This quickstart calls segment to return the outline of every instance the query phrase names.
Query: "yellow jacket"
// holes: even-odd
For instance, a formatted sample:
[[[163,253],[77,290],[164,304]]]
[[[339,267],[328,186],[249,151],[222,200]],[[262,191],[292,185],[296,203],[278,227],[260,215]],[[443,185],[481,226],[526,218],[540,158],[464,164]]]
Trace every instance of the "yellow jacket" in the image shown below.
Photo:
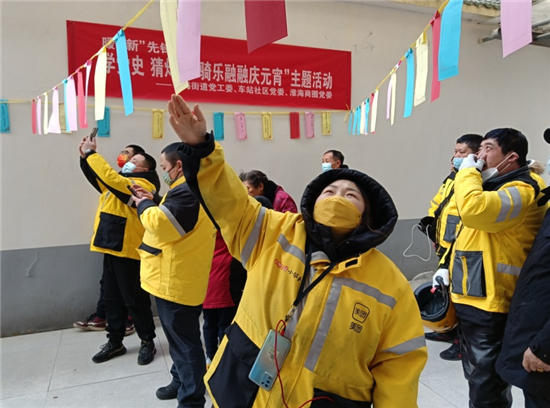
[[[454,172],[444,180],[444,181],[438,192],[431,202],[431,206],[427,215],[434,217],[435,213],[443,201],[449,196],[448,202],[443,207],[437,219],[435,235],[436,237],[436,249],[440,259],[451,246],[455,240],[458,230],[458,226],[460,219],[453,191],[456,173]],[[439,266],[447,266],[443,258]]]
[[[469,305],[488,312],[507,313],[520,271],[542,222],[547,206],[537,204],[540,192],[545,185],[541,177],[533,173],[525,166],[519,169],[488,181],[482,185],[480,172],[473,168],[459,171],[455,180],[455,197],[461,220],[458,236],[452,251],[450,270],[452,299],[455,303]]]
[[[145,229],[142,245],[137,249],[142,259],[140,272],[142,288],[154,296],[176,303],[191,306],[201,305],[205,299],[214,248],[216,231],[197,199],[190,190],[183,176],[175,181],[158,206],[151,200],[143,200],[138,207],[139,217]]]
[[[302,201],[302,214],[280,213],[263,208],[257,201],[249,197],[244,186],[232,169],[225,163],[222,149],[209,136],[205,147],[197,148],[183,145],[181,149],[189,155],[186,177],[190,180],[199,172],[199,183],[190,183],[216,221],[232,255],[242,261],[248,272],[247,284],[234,323],[229,327],[205,379],[214,407],[282,407],[281,388],[275,383],[271,391],[260,389],[247,377],[252,365],[270,329],[276,329],[296,298],[303,277],[309,284],[323,272],[332,261],[334,268],[306,297],[288,323],[285,334],[292,342],[291,349],[280,371],[286,400],[290,407],[297,407],[315,396],[327,395],[336,400],[372,402],[379,408],[416,407],[419,376],[427,360],[427,352],[418,308],[412,292],[404,276],[388,258],[372,247],[386,239],[380,234],[360,226],[354,235],[336,246],[332,240],[320,249],[318,244],[330,229],[314,222],[308,214],[312,212],[315,199],[324,187],[344,172],[367,191],[377,214],[377,230],[389,235],[397,219],[397,213],[391,199],[379,184],[362,173],[347,169],[323,173],[308,186]],[[313,249],[310,271],[304,276],[306,255],[306,236]],[[317,233],[313,239],[312,227]],[[327,252],[334,252],[330,259]]]
[[[131,173],[131,178],[118,173],[97,153],[93,152],[81,161],[81,166],[87,178],[101,194],[94,224],[94,232],[91,242],[91,251],[99,252],[132,259],[140,259],[136,249],[140,244],[143,236],[144,230],[137,216],[136,207],[128,187],[137,184],[154,194],[158,189],[158,176],[154,170],[140,173]]]

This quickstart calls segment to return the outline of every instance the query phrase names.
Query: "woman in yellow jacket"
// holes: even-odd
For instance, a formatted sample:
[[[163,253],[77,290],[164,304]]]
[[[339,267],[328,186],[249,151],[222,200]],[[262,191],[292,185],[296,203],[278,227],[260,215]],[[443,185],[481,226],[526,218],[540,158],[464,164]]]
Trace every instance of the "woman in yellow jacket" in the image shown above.
[[[234,323],[229,327],[205,379],[214,407],[294,407],[320,407],[331,401],[333,406],[393,408],[416,407],[419,376],[426,362],[427,354],[420,316],[413,294],[405,278],[395,265],[374,247],[383,242],[392,231],[397,219],[397,213],[391,198],[381,185],[363,173],[345,168],[323,173],[307,187],[301,204],[302,214],[280,213],[264,208],[248,194],[238,177],[225,162],[221,147],[214,142],[212,134],[206,134],[206,122],[198,106],[192,112],[180,96],[173,96],[169,105],[170,123],[183,143],[180,148],[187,156],[184,168],[189,185],[218,225],[232,255],[240,260],[248,271],[248,280]],[[290,350],[284,362],[278,345],[265,346],[267,368],[255,376],[251,369],[269,332],[279,343],[291,343]],[[276,376],[279,364],[280,383]]]
[[[179,142],[166,147],[161,154],[161,166],[164,171],[163,178],[170,188],[158,206],[153,200],[153,196],[140,188],[135,189],[140,198],[135,198],[138,205],[138,215],[145,229],[142,243],[138,250],[141,257],[141,287],[155,297],[159,317],[168,341],[170,354],[173,361],[171,372],[173,379],[169,385],[158,389],[156,394],[159,399],[178,399],[179,407],[189,407],[204,406],[205,387],[202,378],[205,372],[206,364],[200,336],[199,317],[202,311],[202,304],[205,298],[215,243],[215,229],[183,177],[182,162],[178,149]]]

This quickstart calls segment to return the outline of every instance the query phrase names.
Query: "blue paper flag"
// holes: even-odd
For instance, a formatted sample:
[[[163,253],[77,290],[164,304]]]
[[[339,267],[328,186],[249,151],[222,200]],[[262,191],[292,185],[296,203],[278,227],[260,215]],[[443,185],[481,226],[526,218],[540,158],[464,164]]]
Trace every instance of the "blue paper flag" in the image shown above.
[[[63,87],[64,103],[65,123],[65,127],[67,132],[71,132],[69,121],[68,107],[67,98],[67,86],[68,80],[64,78],[63,83]]]
[[[461,21],[463,0],[450,0],[443,12],[441,22],[441,27],[440,44],[438,60],[439,64],[439,80],[441,81],[457,75],[459,72],[458,68],[461,28]]]
[[[133,104],[133,96],[131,78],[130,74],[129,63],[126,39],[124,31],[120,30],[116,35],[114,40],[116,44],[118,67],[123,99],[126,117],[127,116],[133,113],[134,109]]]
[[[0,100],[0,133],[11,133],[10,127],[9,112],[9,108],[8,104],[6,100]]]
[[[368,134],[369,113],[370,110],[370,97],[366,99],[365,104],[366,102],[365,111],[365,134]]]
[[[355,118],[354,123],[353,135],[357,135],[358,133],[360,121],[360,113],[361,109],[359,105],[356,109],[354,117]]]
[[[406,91],[404,113],[404,118],[411,116],[412,112],[414,97],[414,87],[415,75],[414,60],[414,56],[412,48],[409,48],[405,55],[407,63],[407,76]]]
[[[222,112],[214,112],[214,136],[215,140],[224,140],[224,113]]]
[[[110,107],[105,106],[105,109],[104,114],[104,118],[101,120],[97,121],[98,132],[97,135],[99,137],[110,137]]]

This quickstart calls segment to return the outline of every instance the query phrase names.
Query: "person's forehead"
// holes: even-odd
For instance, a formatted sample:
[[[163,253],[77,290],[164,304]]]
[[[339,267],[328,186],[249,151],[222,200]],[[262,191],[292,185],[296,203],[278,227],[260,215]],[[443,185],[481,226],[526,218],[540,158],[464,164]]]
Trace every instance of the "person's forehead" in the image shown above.
[[[323,157],[324,158],[333,158],[333,154],[330,152],[328,152],[324,154]]]
[[[485,139],[487,140],[483,140],[481,143],[482,146],[498,146],[498,144],[495,139]]]
[[[455,148],[455,149],[460,150],[468,149],[469,148],[467,144],[465,143],[456,143]]]
[[[338,179],[340,180],[336,180],[329,184],[329,186],[336,187],[341,187],[347,189],[353,189],[358,191],[358,187],[356,183],[350,180],[344,179]]]

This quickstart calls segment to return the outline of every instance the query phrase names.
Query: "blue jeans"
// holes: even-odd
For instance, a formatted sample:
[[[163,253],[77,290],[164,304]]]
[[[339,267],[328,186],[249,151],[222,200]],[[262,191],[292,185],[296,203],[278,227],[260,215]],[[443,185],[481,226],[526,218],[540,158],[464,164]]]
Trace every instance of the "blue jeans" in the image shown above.
[[[170,372],[173,378],[171,385],[178,389],[178,408],[203,408],[205,403],[205,386],[203,378],[206,371],[206,363],[201,341],[199,319],[202,309],[202,305],[196,306],[187,306],[155,297],[159,317],[169,344],[169,350],[173,363]]]

